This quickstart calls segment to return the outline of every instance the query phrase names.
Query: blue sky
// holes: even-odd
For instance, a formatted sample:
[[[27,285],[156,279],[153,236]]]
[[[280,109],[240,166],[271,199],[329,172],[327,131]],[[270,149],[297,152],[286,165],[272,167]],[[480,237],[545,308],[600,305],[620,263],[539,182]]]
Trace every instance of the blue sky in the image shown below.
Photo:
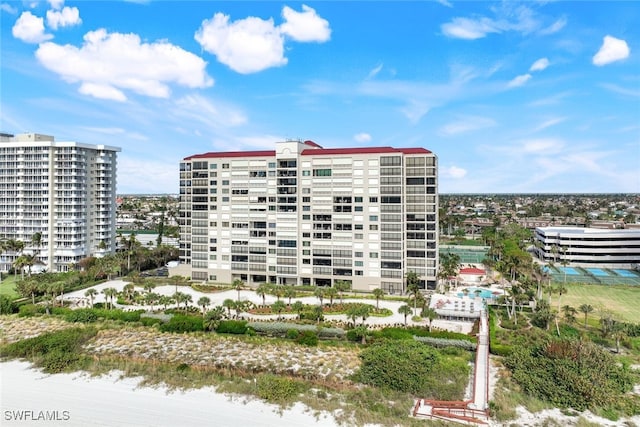
[[[325,147],[388,146],[429,148],[439,156],[440,193],[640,192],[640,9],[637,2],[481,1],[342,2],[84,1],[1,2],[0,131],[12,133],[35,132],[54,135],[56,139],[120,146],[118,193],[177,193],[179,163],[186,156],[211,151],[273,149],[275,140],[294,139],[312,140]]]

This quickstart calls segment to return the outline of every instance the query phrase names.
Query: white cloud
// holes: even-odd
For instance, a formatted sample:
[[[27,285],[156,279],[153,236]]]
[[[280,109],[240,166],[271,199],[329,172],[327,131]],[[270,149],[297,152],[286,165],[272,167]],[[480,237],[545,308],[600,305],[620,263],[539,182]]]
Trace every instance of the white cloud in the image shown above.
[[[46,15],[47,19],[47,25],[56,31],[59,27],[71,26],[80,24],[82,21],[80,17],[78,7],[64,7],[61,11],[49,10]]]
[[[629,56],[630,50],[626,42],[626,41],[608,35],[604,37],[602,46],[592,59],[593,64],[597,66],[602,66],[617,61],[625,59]]]
[[[356,142],[361,143],[366,143],[371,141],[372,139],[371,135],[367,133],[359,133],[355,135],[354,136],[353,138]]]
[[[195,40],[208,52],[216,55],[218,61],[228,66],[235,71],[244,74],[259,72],[268,68],[286,65],[287,60],[284,56],[284,39],[279,29],[275,27],[272,19],[265,20],[255,17],[250,17],[229,23],[229,16],[217,12],[211,20],[204,20],[201,26],[195,34]]]
[[[142,95],[153,97],[166,98],[170,93],[169,82],[192,88],[210,87],[214,81],[205,73],[206,62],[197,56],[165,41],[142,43],[138,35],[133,34],[109,33],[103,29],[86,33],[83,44],[80,48],[70,45],[60,45],[50,42],[41,44],[36,52],[36,56],[42,65],[61,76],[66,82],[81,82],[80,92],[94,97],[122,101],[126,99],[124,91],[129,90]]]
[[[544,35],[548,35],[553,34],[559,31],[565,27],[567,23],[567,19],[563,17],[563,18],[559,19],[549,26],[539,31],[540,34]]]
[[[528,74],[520,75],[511,80],[507,85],[509,88],[522,86],[523,85],[529,80],[532,78],[531,74],[526,73]]]
[[[551,138],[544,138],[542,139],[535,139],[524,141],[522,144],[522,151],[527,154],[549,154],[558,152],[565,146],[563,141]]]
[[[383,68],[383,64],[380,64],[370,71],[367,77],[367,79],[370,79],[375,77]]]
[[[442,176],[446,178],[461,179],[465,177],[468,171],[464,169],[456,166],[449,166],[451,167],[444,168],[439,170],[439,172]]]
[[[60,10],[64,4],[64,0],[48,0],[48,2],[53,10]]]
[[[539,125],[533,130],[535,131],[539,131],[563,122],[567,119],[564,117],[558,117],[556,118],[548,119]]]
[[[318,16],[315,10],[305,5],[302,5],[302,12],[298,12],[285,5],[282,11],[282,15],[285,21],[280,27],[281,32],[289,36],[294,40],[301,42],[324,42],[330,39],[331,32],[328,21]]]
[[[477,39],[485,37],[489,33],[497,33],[501,31],[495,26],[495,22],[488,18],[472,19],[460,17],[452,19],[452,22],[446,23],[441,26],[443,33],[449,37],[471,40]]]
[[[269,68],[287,65],[288,60],[284,55],[285,35],[298,42],[323,42],[329,40],[331,32],[328,21],[317,15],[314,9],[303,4],[301,13],[285,6],[282,12],[285,22],[280,26],[276,26],[272,18],[265,20],[255,17],[249,17],[231,22],[229,16],[221,13],[216,13],[211,20],[204,20],[194,37],[204,50],[216,56],[219,61],[237,72],[244,74],[259,72]]]
[[[11,6],[11,5],[7,3],[4,3],[0,4],[0,10],[4,12],[6,12],[13,15],[17,14],[18,10],[17,8]]]
[[[614,84],[604,83],[599,86],[619,94],[627,96],[636,97],[640,97],[640,90],[636,89],[627,88],[621,87]]]
[[[492,119],[483,117],[478,117],[468,116],[447,124],[439,129],[438,134],[444,136],[451,136],[469,132],[496,126],[496,122]]]
[[[539,59],[532,64],[529,70],[530,72],[539,71],[545,70],[549,65],[549,61],[546,57],[544,58]]]
[[[28,43],[40,43],[53,38],[53,35],[45,33],[44,22],[43,18],[35,16],[30,11],[25,11],[19,17],[12,29],[12,33],[14,37]]]
[[[453,6],[449,1],[445,0],[435,0],[442,5],[446,6],[447,7],[452,8]]]
[[[204,125],[208,130],[241,125],[247,123],[247,117],[242,111],[231,105],[226,105],[221,102],[215,102],[209,99],[199,95],[188,95],[177,100],[175,104],[177,108],[173,113],[180,118],[181,122],[192,122],[198,125]]]

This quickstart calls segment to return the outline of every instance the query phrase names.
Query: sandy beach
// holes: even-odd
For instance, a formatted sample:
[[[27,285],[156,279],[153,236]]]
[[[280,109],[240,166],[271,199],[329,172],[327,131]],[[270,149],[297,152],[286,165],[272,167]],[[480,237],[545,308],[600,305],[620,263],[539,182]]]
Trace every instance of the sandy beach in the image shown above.
[[[172,426],[213,426],[217,427],[251,425],[255,427],[268,427],[276,425],[284,427],[313,426],[338,426],[328,413],[316,417],[302,405],[298,404],[280,413],[278,407],[256,400],[219,394],[211,387],[185,391],[169,391],[165,388],[138,387],[141,378],[123,378],[116,372],[100,377],[91,377],[83,373],[60,374],[50,375],[31,368],[29,363],[17,361],[0,363],[1,391],[0,398],[0,426],[38,426],[69,427],[100,426],[105,427]]]

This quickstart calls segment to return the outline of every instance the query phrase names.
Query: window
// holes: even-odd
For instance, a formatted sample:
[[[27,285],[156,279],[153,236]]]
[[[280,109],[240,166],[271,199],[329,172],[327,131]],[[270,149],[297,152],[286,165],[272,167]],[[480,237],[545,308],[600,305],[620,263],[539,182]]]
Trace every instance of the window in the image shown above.
[[[369,230],[374,231],[374,230],[378,230],[378,225],[376,224],[370,224],[369,226]]]
[[[214,163],[210,164],[210,169],[217,169],[217,164],[212,164]]]
[[[355,206],[354,209],[355,212],[361,212],[363,211],[363,207],[361,206]]]
[[[370,252],[369,257],[372,258],[378,258],[378,253],[376,252]]]
[[[378,197],[369,197],[369,202],[372,203],[377,203],[378,201]]]
[[[274,162],[269,162],[268,164],[268,168],[273,169],[277,168],[276,167],[276,163]]]
[[[305,250],[303,250],[303,255],[310,255],[311,251],[307,249]]]
[[[303,245],[304,247],[308,247],[310,246],[310,242],[308,241],[303,241]]]
[[[310,171],[308,170],[304,170],[303,172],[302,170],[302,175],[305,176],[310,176]]]
[[[363,201],[363,197],[355,197],[355,203],[362,203]]]
[[[363,265],[363,261],[355,261],[354,264],[357,267],[362,267]]]
[[[305,220],[310,220],[310,215],[306,214],[302,216],[302,219]]]
[[[378,216],[376,215],[370,215],[369,217],[369,221],[378,221]]]
[[[332,170],[330,169],[314,169],[313,172],[313,176],[331,176],[332,174]]]
[[[303,197],[303,203],[309,203],[311,202],[311,198],[309,197]]]
[[[223,186],[228,186],[229,184],[229,180],[223,180],[222,183]]]
[[[355,251],[354,256],[358,258],[362,258],[363,256],[363,252],[356,252]]]
[[[223,169],[227,169],[229,168],[229,164],[228,163],[224,163],[223,165],[222,163],[222,167]]]

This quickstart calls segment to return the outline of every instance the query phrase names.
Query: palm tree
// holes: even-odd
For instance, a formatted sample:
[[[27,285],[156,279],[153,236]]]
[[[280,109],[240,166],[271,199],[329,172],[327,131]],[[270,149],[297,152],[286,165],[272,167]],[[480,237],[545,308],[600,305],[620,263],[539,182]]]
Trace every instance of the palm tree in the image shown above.
[[[227,309],[228,313],[228,318],[231,318],[231,311],[235,306],[235,302],[231,299],[225,299],[222,304],[223,307]]]
[[[176,292],[175,294],[174,292],[173,298],[176,302],[176,307],[179,308],[181,303],[184,302],[186,306],[186,300],[187,294],[180,292]]]
[[[38,231],[34,233],[31,237],[31,243],[34,248],[34,256],[36,256],[39,254],[41,245],[42,245],[42,233]]]
[[[14,277],[18,278],[17,277],[17,267],[15,266],[15,262],[19,258],[19,254],[21,254],[24,249],[25,245],[22,241],[14,239],[10,239],[5,242],[5,249],[10,252],[15,256],[14,265]],[[22,268],[23,266],[19,267]]]
[[[384,298],[384,296],[385,294],[383,289],[379,288],[375,288],[372,293],[376,300],[376,310],[379,310],[379,300]]]
[[[429,331],[431,332],[432,327],[432,323],[438,316],[437,312],[432,308],[426,308],[422,310],[421,315],[422,318],[427,318],[429,321]]]
[[[135,294],[136,293],[135,288],[133,283],[128,283],[124,286],[122,291],[127,301],[131,302]]]
[[[420,293],[419,281],[419,277],[416,272],[411,271],[406,273],[407,290],[413,296],[414,302],[414,312],[416,315],[418,294]]]
[[[334,283],[334,286],[337,290],[339,294],[340,298],[341,304],[343,304],[343,293],[347,291],[351,288],[351,283],[346,281],[340,280],[339,280]]]
[[[158,301],[160,305],[161,305],[165,308],[163,309],[166,310],[168,305],[174,302],[173,298],[170,297],[165,295],[161,295]]]
[[[404,315],[404,323],[406,327],[407,325],[407,317],[413,313],[413,312],[412,308],[408,305],[405,304],[400,307],[399,306],[398,313]]]
[[[149,281],[145,281],[143,285],[143,289],[148,293],[152,293],[150,292],[156,287],[155,283],[153,283]]]
[[[258,285],[258,286],[255,290],[256,294],[262,298],[263,302],[262,306],[266,306],[266,295],[270,292],[272,287],[271,284],[267,283],[262,283]]]
[[[585,317],[584,323],[585,329],[587,326],[588,314],[594,311],[594,307],[588,304],[583,304],[579,306],[578,310],[583,313]]]
[[[92,309],[94,305],[94,299],[98,292],[96,289],[92,288],[89,288],[84,294],[85,296],[90,298],[91,305]]]
[[[288,298],[288,305],[291,306],[291,300],[297,296],[297,292],[295,288],[292,286],[288,285],[284,287],[284,297]]]
[[[150,309],[153,313],[154,309],[154,305],[156,301],[159,301],[160,297],[160,295],[152,292],[150,292],[146,294],[144,299],[146,304],[150,305]]]
[[[211,310],[206,313],[205,317],[204,326],[206,330],[215,330],[224,316],[224,308],[220,306],[216,306]]]
[[[272,311],[276,312],[278,315],[278,319],[280,319],[280,315],[282,311],[286,308],[286,304],[284,302],[277,300],[279,301],[274,302],[271,306]]]
[[[304,310],[304,305],[301,301],[298,301],[294,302],[292,306],[291,305],[292,310],[298,313],[298,317],[300,320],[301,315]]]
[[[323,287],[316,287],[314,291],[314,296],[315,296],[319,299],[321,307],[323,304],[323,300],[325,295],[325,291]]]
[[[324,307],[322,305],[318,305],[313,307],[313,313],[319,325],[320,322],[323,318]]]
[[[235,279],[232,284],[232,287],[237,291],[238,295],[238,302],[240,299],[240,292],[243,288],[244,286],[244,282],[240,279]]]
[[[189,304],[193,302],[193,298],[192,295],[188,294],[185,294],[184,298],[183,296],[183,301],[185,304],[185,309],[187,309]]]
[[[333,305],[334,298],[338,295],[338,293],[337,289],[333,287],[330,287],[325,289],[325,296],[329,298],[330,300],[330,306],[334,306]]]
[[[577,311],[574,307],[567,305],[566,305],[562,307],[563,314],[568,323],[574,323],[576,320],[575,314],[576,316]]]
[[[206,296],[203,296],[198,299],[197,304],[202,307],[202,314],[204,318],[205,314],[206,307],[210,305],[212,303],[211,302],[210,298]]]
[[[568,292],[568,290],[565,284],[559,283],[556,287],[555,291],[558,293],[558,311],[560,311],[561,303],[561,299],[562,295]]]
[[[184,277],[179,275],[173,275],[168,278],[169,282],[170,285],[174,285],[175,287],[175,291],[177,294],[178,290],[178,286],[181,285],[185,285],[188,279]]]
[[[105,300],[109,299],[108,300],[108,306],[111,310],[113,307],[113,299],[117,294],[117,289],[110,287],[112,288],[106,288],[102,290],[102,292],[105,296]]]

